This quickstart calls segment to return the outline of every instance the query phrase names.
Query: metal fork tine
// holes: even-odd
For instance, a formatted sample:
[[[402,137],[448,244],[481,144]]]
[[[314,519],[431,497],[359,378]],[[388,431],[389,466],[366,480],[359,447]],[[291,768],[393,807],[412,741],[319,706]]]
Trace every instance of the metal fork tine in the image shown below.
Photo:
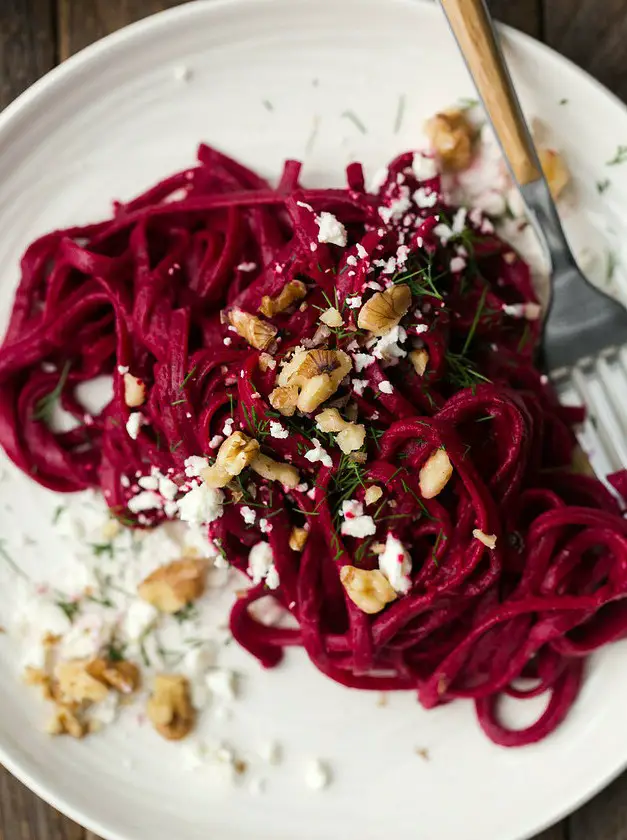
[[[584,404],[588,409],[590,422],[609,462],[609,472],[617,471],[627,464],[627,447],[624,442],[624,434],[614,406],[608,395],[600,377],[593,366],[585,370],[577,366],[572,372],[572,381]]]

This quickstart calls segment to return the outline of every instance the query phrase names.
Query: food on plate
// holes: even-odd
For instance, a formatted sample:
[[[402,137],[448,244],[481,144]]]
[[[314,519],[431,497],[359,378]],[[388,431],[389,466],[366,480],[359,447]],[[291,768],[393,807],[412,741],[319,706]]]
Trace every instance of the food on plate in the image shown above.
[[[463,111],[441,113],[428,125],[434,151],[398,155],[373,191],[366,191],[361,165],[348,166],[346,189],[308,189],[300,184],[300,163],[288,160],[276,189],[216,149],[200,146],[197,166],[167,178],[131,202],[117,204],[110,220],[50,233],[30,245],[0,359],[0,443],[16,465],[43,486],[64,493],[98,489],[109,507],[111,531],[138,545],[162,527],[181,522],[195,539],[134,582],[135,643],[161,622],[183,620],[203,596],[210,567],[236,569],[242,582],[230,612],[230,632],[266,669],[279,665],[286,648],[301,646],[322,674],[346,686],[380,692],[413,690],[426,708],[463,699],[473,699],[481,727],[498,745],[517,746],[540,740],[558,726],[577,697],[588,653],[627,632],[627,529],[617,502],[597,479],[570,470],[578,446],[572,429],[584,412],[560,406],[548,381],[533,365],[540,335],[540,311],[527,262],[496,233],[490,208],[457,206],[450,197],[474,162],[478,137]],[[140,685],[135,663],[118,651],[117,663],[105,655],[67,657],[40,678],[63,702],[53,730],[83,735],[90,724],[76,712]],[[156,675],[146,709],[149,720],[164,738],[181,740],[196,724],[194,687],[183,672],[164,669]],[[518,731],[499,718],[500,697],[530,698],[546,692],[550,702],[534,724]],[[114,395],[99,412],[88,412],[78,396],[81,383],[110,376]],[[543,161],[555,191],[568,179],[558,158]],[[290,622],[262,620],[259,605],[271,602]],[[211,689],[229,696],[230,675],[210,674]],[[75,421],[65,432],[54,427],[59,409]],[[315,788],[328,778],[316,769]]]

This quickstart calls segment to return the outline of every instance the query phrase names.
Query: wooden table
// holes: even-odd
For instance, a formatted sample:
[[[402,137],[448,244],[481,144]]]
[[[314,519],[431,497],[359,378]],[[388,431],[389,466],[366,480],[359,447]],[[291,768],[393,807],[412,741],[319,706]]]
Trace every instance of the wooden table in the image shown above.
[[[178,5],[186,0],[0,0],[0,109],[53,66],[93,41],[133,21],[166,8]],[[492,9],[500,19],[543,40],[585,68],[621,97],[627,100],[627,63],[624,44],[627,38],[627,0],[491,0]],[[0,767],[0,840],[99,840],[95,836],[59,814],[28,791]],[[627,773],[590,803],[565,821],[540,835],[536,840],[627,840]]]

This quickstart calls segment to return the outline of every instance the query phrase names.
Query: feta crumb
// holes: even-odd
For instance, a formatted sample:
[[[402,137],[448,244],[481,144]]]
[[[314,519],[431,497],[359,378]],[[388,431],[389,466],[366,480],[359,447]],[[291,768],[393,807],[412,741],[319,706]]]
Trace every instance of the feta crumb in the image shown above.
[[[308,788],[312,790],[319,791],[325,789],[329,784],[331,780],[330,772],[327,766],[319,759],[315,759],[308,763],[305,772],[305,781]]]
[[[383,380],[377,385],[380,391],[385,394],[392,394],[394,389],[391,382],[387,380]]]
[[[224,436],[217,434],[210,439],[209,444],[210,449],[217,449],[221,444],[224,440]]]
[[[373,353],[376,358],[389,362],[397,363],[397,360],[405,357],[408,353],[400,346],[407,338],[407,334],[404,328],[399,325],[397,325],[379,339],[373,349]]]
[[[328,453],[322,446],[319,440],[314,438],[312,441],[314,445],[314,448],[305,453],[305,458],[311,462],[321,462],[323,466],[330,468],[334,465],[331,457]]]
[[[413,201],[418,207],[422,209],[434,207],[437,202],[438,198],[437,192],[428,190],[424,187],[421,187],[413,193]]]
[[[322,243],[328,243],[337,245],[343,247],[347,245],[347,233],[344,226],[333,214],[323,211],[316,218],[316,222],[319,228],[318,241]]]
[[[313,212],[313,207],[309,204],[305,202],[299,201],[296,202],[297,206],[298,206]]]
[[[130,642],[138,642],[150,629],[158,619],[159,613],[155,607],[148,603],[139,599],[132,601],[126,612],[123,624],[123,632]]]
[[[118,373],[123,376],[128,373],[129,373],[129,366],[118,365],[117,368]]]
[[[443,223],[440,223],[433,228],[433,232],[440,240],[442,244],[446,244],[452,237],[454,235],[451,227]]]
[[[411,201],[409,195],[409,188],[403,187],[401,193],[398,198],[392,200],[389,206],[379,207],[378,212],[383,221],[387,223],[394,219],[395,220],[403,216],[411,208]]]
[[[247,506],[243,506],[239,511],[246,525],[254,525],[257,516],[256,511]]]
[[[270,432],[270,436],[277,439],[285,439],[289,437],[289,431],[282,426],[280,422],[274,421],[270,421],[269,428]]]
[[[198,525],[212,522],[222,516],[223,512],[222,504],[224,496],[221,490],[211,488],[203,483],[193,488],[178,501],[179,518],[183,521]]]
[[[138,436],[141,425],[145,424],[145,419],[142,413],[138,411],[130,414],[126,424],[126,429],[128,434],[131,439],[136,440]]]
[[[137,483],[142,489],[147,490],[157,490],[159,485],[158,479],[156,475],[152,475],[148,476],[143,476],[139,478]]]
[[[265,579],[269,572],[274,566],[273,554],[270,546],[268,542],[262,541],[255,544],[251,549],[249,553],[247,572],[254,585],[258,584]]]
[[[228,702],[233,702],[236,698],[236,678],[234,672],[224,669],[214,669],[208,673],[205,679],[206,684],[213,696],[220,700]]]
[[[173,501],[178,493],[179,489],[177,484],[165,475],[158,475],[158,489],[160,494],[168,501]]]
[[[423,323],[423,324],[414,325],[413,330],[416,335],[418,335],[426,332],[430,329],[428,325]]]
[[[438,175],[436,163],[434,159],[425,155],[421,151],[414,154],[412,165],[413,174],[419,181],[430,180]]]
[[[200,476],[201,472],[209,466],[209,461],[207,458],[199,456],[190,456],[184,461],[185,475],[190,478],[191,478]]]
[[[234,418],[227,418],[224,424],[222,432],[227,439],[233,432]]]
[[[257,268],[257,264],[254,262],[242,262],[237,266],[237,270],[244,272],[249,272],[253,271]]]
[[[396,255],[396,261],[399,268],[403,266],[407,261],[410,251],[409,246],[405,245],[399,245]]]
[[[410,574],[412,570],[412,562],[409,554],[401,542],[390,532],[388,532],[384,551],[379,557],[379,569],[385,576],[393,588],[398,593],[405,594],[411,589],[411,581]]]
[[[357,243],[356,248],[357,254],[360,259],[365,259],[368,255],[368,253],[364,246],[360,243]]]
[[[362,379],[352,379],[351,382],[352,388],[355,394],[359,396],[363,395],[364,391],[368,384],[368,380]]]
[[[461,207],[455,214],[452,225],[452,230],[454,234],[461,234],[464,230],[466,226],[467,210],[465,207]]]
[[[451,260],[450,265],[450,270],[454,273],[458,273],[464,270],[467,264],[465,258],[457,256]]]
[[[223,339],[223,344],[226,346],[230,346],[232,342],[232,341],[231,337],[228,337],[228,336]]]
[[[161,498],[156,492],[147,490],[139,493],[133,497],[128,501],[128,509],[133,513],[137,513],[149,510],[158,510],[162,508],[163,502]]]
[[[346,299],[346,304],[349,308],[354,309],[361,307],[362,303],[362,300],[361,296],[357,295],[356,296],[348,297]]]
[[[375,358],[373,355],[362,353],[353,353],[353,358],[355,366],[355,371],[358,373],[362,372],[363,370],[371,365],[375,362]]]
[[[267,574],[265,581],[268,588],[273,590],[279,588],[280,582],[278,572],[274,564],[270,568]]]
[[[357,264],[357,258],[353,255],[349,255],[346,259],[346,264],[352,266],[356,266]]]
[[[363,505],[355,500],[347,500],[342,503],[342,514],[344,521],[341,526],[341,534],[348,536],[352,536],[358,538],[374,535],[376,531],[376,526],[372,517],[368,515],[364,515]]]

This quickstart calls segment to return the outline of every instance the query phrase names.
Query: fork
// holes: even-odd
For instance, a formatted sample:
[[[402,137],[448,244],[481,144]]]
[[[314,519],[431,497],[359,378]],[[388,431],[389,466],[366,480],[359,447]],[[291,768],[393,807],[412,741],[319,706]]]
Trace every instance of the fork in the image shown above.
[[[495,26],[484,0],[439,0],[498,139],[513,177],[528,209],[535,227],[547,249],[551,267],[551,286],[543,328],[539,363],[554,378],[564,378],[578,363],[590,366],[596,356],[605,356],[627,342],[627,310],[619,303],[592,285],[578,267],[567,241],[506,64],[497,36]]]

